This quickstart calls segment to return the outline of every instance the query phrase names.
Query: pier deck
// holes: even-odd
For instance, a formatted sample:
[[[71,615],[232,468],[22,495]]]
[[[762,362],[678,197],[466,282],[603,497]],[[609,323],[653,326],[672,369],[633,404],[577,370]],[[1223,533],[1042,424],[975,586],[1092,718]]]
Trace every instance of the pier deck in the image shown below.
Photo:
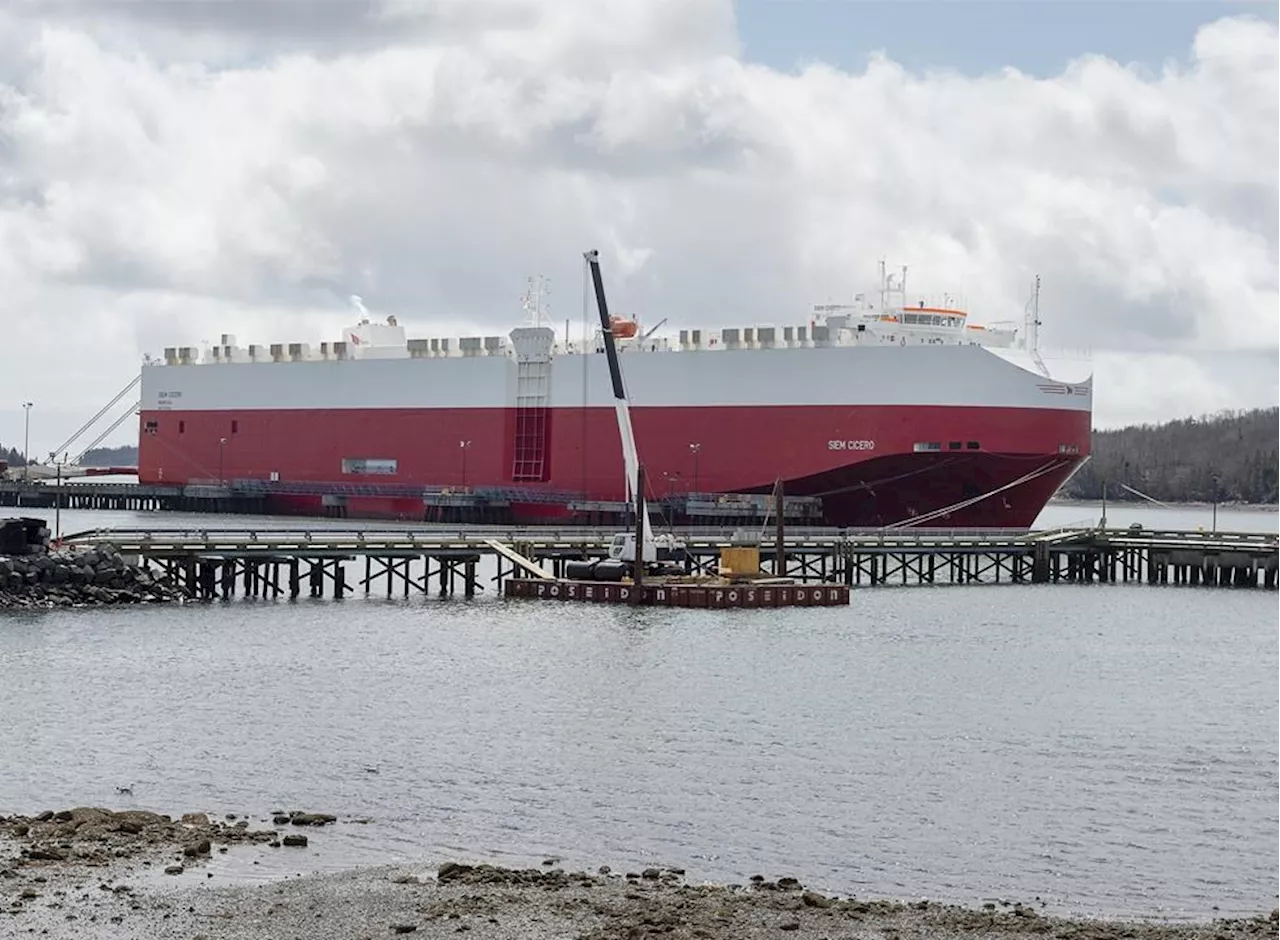
[[[61,540],[70,545],[109,541],[125,554],[163,569],[192,597],[231,596],[239,581],[245,594],[298,597],[305,581],[312,595],[324,594],[327,586],[337,598],[355,589],[427,593],[435,582],[441,595],[453,595],[458,587],[468,597],[484,589],[476,573],[482,559],[490,560],[498,572],[491,580],[540,578],[510,553],[532,560],[547,577],[562,579],[566,560],[605,557],[615,529],[481,528],[352,529],[104,529],[74,533]],[[774,572],[775,547],[766,536],[758,542],[762,569],[804,584],[832,583],[853,587],[891,585],[1026,583],[1128,583],[1205,585],[1277,588],[1277,535],[1267,534],[1075,528],[1043,531],[940,531],[792,529],[785,540],[784,571]],[[680,531],[688,547],[684,567],[689,575],[716,574],[721,549],[743,544],[738,532],[692,527]],[[351,580],[348,564],[364,562],[364,578]]]

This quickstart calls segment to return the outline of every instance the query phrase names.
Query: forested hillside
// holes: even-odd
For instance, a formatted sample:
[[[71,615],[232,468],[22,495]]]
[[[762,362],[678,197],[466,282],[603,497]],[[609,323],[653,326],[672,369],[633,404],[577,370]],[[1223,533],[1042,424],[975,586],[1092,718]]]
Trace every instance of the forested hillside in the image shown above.
[[[137,454],[137,446],[126,446],[97,448],[87,451],[80,463],[85,466],[136,466]],[[0,443],[0,459],[6,462],[11,467],[20,467],[25,464],[20,450],[16,448],[6,448]],[[41,459],[37,456],[37,462]]]
[[[1277,503],[1277,493],[1280,408],[1268,408],[1178,420],[1158,425],[1145,425],[1093,432],[1093,457],[1068,483],[1058,495],[1073,498],[1099,499],[1105,482],[1107,499],[1140,499],[1121,485],[1127,485],[1163,502],[1217,501],[1222,502]]]
[[[137,446],[126,446],[97,448],[87,451],[81,462],[85,466],[136,466],[138,451]]]

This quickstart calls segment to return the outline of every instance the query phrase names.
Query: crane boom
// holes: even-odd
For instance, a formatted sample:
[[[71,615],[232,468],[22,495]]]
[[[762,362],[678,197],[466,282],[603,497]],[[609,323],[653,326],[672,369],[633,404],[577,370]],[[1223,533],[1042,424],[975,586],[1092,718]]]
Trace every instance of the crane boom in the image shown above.
[[[634,502],[639,461],[627,398],[609,316],[598,258],[598,251],[594,249],[583,253],[591,273],[612,385],[615,409],[623,451],[627,495],[629,500]],[[652,542],[652,533],[647,509],[644,514],[644,531],[646,546]]]

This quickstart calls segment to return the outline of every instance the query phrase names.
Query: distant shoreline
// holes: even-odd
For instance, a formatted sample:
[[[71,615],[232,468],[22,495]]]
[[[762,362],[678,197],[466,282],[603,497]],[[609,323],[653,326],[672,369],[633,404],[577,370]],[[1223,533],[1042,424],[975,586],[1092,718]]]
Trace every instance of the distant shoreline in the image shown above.
[[[1167,502],[1163,507],[1140,499],[1130,499],[1108,498],[1107,502],[1108,506],[1136,507],[1175,510],[1211,510],[1215,505],[1211,502]],[[1216,504],[1218,509],[1247,512],[1267,512],[1274,513],[1280,510],[1280,505],[1230,502],[1220,502]],[[1065,506],[1102,506],[1102,499],[1087,499],[1072,497],[1054,497],[1046,504],[1050,506],[1060,505]]]

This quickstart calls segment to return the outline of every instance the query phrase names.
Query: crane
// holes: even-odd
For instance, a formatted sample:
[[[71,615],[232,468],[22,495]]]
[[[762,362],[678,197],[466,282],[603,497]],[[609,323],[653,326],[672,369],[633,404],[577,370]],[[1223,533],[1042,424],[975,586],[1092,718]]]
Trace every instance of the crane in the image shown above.
[[[583,253],[591,274],[611,380],[616,415],[622,444],[627,497],[634,503],[636,496],[635,490],[639,467],[638,453],[625,389],[611,323],[599,264],[598,251],[594,249]],[[647,508],[643,508],[642,525],[643,541],[640,558],[646,566],[659,566],[664,562],[674,561],[684,549],[684,543],[668,533],[654,536]],[[609,558],[617,561],[632,562],[636,559],[636,533],[620,533],[614,536],[609,551]]]

